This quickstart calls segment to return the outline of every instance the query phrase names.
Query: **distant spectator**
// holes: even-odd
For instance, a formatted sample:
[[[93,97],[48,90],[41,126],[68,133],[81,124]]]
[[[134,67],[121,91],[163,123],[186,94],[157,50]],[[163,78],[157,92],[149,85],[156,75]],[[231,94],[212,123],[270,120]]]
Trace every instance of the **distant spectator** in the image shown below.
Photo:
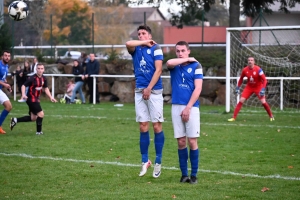
[[[30,70],[32,74],[34,74],[38,71],[36,69],[38,62],[37,58],[34,58],[33,61],[32,65],[30,66]]]
[[[86,65],[86,69],[84,74],[84,78],[87,79],[89,90],[89,103],[93,103],[93,89],[94,87],[95,86],[96,94],[96,103],[100,103],[98,88],[98,86],[97,81],[95,85],[94,85],[93,82],[93,77],[90,76],[93,75],[98,75],[100,70],[100,63],[96,60],[95,59],[95,55],[94,53],[90,53],[90,59],[87,63]]]
[[[18,65],[16,69],[16,71],[15,69],[12,73],[12,78],[16,77],[16,81],[18,89],[18,92],[21,92],[21,87],[23,84],[24,83],[22,78],[23,76],[23,71],[19,65]]]
[[[82,90],[82,87],[84,83],[84,76],[80,77],[75,77],[75,86],[72,93],[71,99],[71,103],[74,103],[77,91],[79,92],[80,97],[83,104],[85,104],[85,97]],[[73,65],[73,69],[72,71],[74,75],[83,75],[84,71],[83,72],[83,67],[79,64],[78,60],[74,60]]]

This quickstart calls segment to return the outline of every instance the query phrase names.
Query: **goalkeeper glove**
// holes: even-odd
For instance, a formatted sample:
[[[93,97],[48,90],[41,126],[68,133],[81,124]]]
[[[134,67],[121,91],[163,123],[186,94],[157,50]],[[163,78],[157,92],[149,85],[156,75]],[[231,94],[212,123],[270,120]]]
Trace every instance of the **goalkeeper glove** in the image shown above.
[[[265,96],[265,88],[262,88],[260,92],[260,96]]]
[[[236,94],[240,94],[240,87],[237,86],[235,92]]]

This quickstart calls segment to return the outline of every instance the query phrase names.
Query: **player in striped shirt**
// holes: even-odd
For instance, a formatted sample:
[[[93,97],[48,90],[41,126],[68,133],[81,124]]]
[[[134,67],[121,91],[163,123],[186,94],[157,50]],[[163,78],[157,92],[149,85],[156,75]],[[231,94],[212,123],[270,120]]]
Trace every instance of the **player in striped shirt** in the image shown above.
[[[22,99],[25,99],[29,109],[29,114],[25,116],[18,118],[11,118],[10,126],[11,130],[12,130],[17,123],[26,122],[36,121],[36,135],[40,135],[43,134],[42,129],[42,124],[44,116],[44,112],[41,107],[40,102],[40,96],[42,92],[43,89],[52,102],[57,102],[57,100],[51,96],[46,77],[43,74],[45,69],[43,64],[38,63],[37,66],[37,71],[34,75],[30,76],[22,86],[21,88],[22,94]],[[29,89],[27,93],[25,91],[25,87],[29,87]]]
[[[198,143],[197,138],[200,137],[200,114],[199,105],[200,107],[199,97],[202,90],[203,78],[203,73],[202,66],[194,57],[189,57],[190,51],[188,43],[184,41],[179,41],[176,45],[176,54],[177,58],[171,59],[167,61],[167,66],[170,71],[172,91],[172,120],[174,131],[174,136],[177,140],[178,146],[178,150],[179,164],[182,174],[180,182],[185,183],[187,182],[193,184],[197,183],[197,176],[200,152],[198,148]],[[189,178],[188,174],[188,159],[190,159],[191,167],[191,173]],[[187,142],[189,147],[189,151],[188,153]]]
[[[229,122],[235,121],[239,112],[242,107],[244,102],[254,93],[260,100],[262,104],[262,105],[269,115],[270,121],[274,121],[275,120],[272,113],[269,105],[266,101],[265,94],[265,89],[267,84],[267,80],[263,71],[259,66],[255,65],[255,61],[254,57],[250,56],[249,58],[248,56],[248,65],[243,69],[235,91],[238,94],[240,94],[240,88],[243,82],[243,78],[247,76],[247,84],[243,91],[243,92],[239,101],[235,108],[232,118],[228,119]]]

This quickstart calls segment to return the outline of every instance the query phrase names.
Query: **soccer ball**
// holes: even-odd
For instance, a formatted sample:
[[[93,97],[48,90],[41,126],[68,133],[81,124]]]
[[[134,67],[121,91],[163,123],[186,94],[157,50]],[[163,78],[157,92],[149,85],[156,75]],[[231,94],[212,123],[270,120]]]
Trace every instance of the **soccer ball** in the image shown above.
[[[8,7],[8,13],[10,17],[11,18],[16,21],[20,21],[26,18],[28,15],[29,10],[27,4],[25,2],[21,1],[13,1]]]

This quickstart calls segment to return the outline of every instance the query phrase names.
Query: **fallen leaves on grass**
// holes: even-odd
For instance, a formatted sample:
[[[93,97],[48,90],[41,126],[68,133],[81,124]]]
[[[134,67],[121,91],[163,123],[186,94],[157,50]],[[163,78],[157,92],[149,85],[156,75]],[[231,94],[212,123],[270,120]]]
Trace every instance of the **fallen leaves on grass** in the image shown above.
[[[269,188],[265,187],[264,187],[260,190],[263,192],[269,191]]]

